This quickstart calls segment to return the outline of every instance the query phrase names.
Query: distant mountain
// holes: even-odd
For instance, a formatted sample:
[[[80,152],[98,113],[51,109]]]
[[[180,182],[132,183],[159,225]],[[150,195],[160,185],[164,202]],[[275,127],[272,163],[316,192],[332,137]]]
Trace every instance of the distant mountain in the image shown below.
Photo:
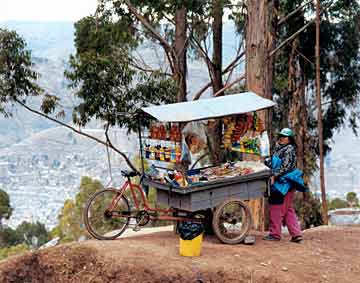
[[[68,57],[75,51],[73,42],[74,36],[74,32],[73,23],[67,22],[52,23],[12,22],[4,22],[0,23],[0,27],[4,27],[10,30],[14,30],[26,40],[27,44],[27,48],[31,50],[35,65],[35,70],[41,75],[37,83],[49,93],[59,96],[62,100],[62,103],[67,109],[69,113],[73,105],[73,97],[71,92],[67,87],[67,82],[63,75]],[[16,107],[13,112],[13,116],[10,120],[5,118],[0,115],[0,136],[2,141],[0,145],[0,149],[21,141],[35,133],[56,126],[53,122],[48,121],[31,113],[24,109]],[[40,104],[40,98],[31,98],[30,105],[38,107]],[[65,122],[69,121],[71,116],[67,116]]]
[[[38,82],[47,92],[59,96],[62,100],[62,104],[66,106],[68,113],[70,113],[74,105],[74,98],[71,90],[67,89],[67,82],[63,74],[70,54],[75,53],[74,42],[74,23],[68,22],[25,22],[9,21],[7,22],[0,22],[0,27],[4,27],[10,30],[14,30],[26,40],[27,44],[27,48],[31,50],[35,64],[35,68],[41,76]],[[21,108],[15,110],[13,120],[5,119],[0,115],[0,135],[2,142],[0,145],[0,149],[18,142],[36,132],[56,126],[55,124],[44,119],[36,116]],[[190,62],[188,78],[189,92],[194,93],[208,82],[208,74],[205,65],[199,61],[194,60]],[[236,38],[233,25],[226,24],[224,30],[225,43],[224,58],[224,65],[231,61],[235,55],[238,38]],[[152,64],[159,64],[158,56],[161,50],[149,42],[139,52]],[[40,100],[35,98],[32,105],[39,106]],[[72,118],[69,114],[64,121],[67,122]]]
[[[80,182],[82,176],[89,176],[101,180],[104,185],[110,185],[119,186],[122,181],[121,170],[127,168],[125,161],[117,154],[110,150],[110,155],[112,174],[110,174],[107,151],[106,147],[85,137],[77,135],[63,127],[55,127],[36,133],[16,144],[0,150],[0,187],[9,193],[14,212],[8,224],[15,227],[23,221],[39,221],[51,229],[57,224],[57,216],[65,201],[73,198],[78,190]],[[133,159],[138,149],[136,134],[129,135],[125,129],[112,129],[109,133],[112,143]],[[83,131],[99,139],[105,140],[104,130],[98,125],[96,128],[89,128]]]
[[[46,215],[46,223],[51,226],[65,198],[73,196],[76,192],[81,176],[86,175],[98,178],[105,183],[109,180],[105,149],[83,139],[79,139],[66,130],[57,128],[58,125],[36,116],[22,108],[15,108],[13,119],[6,119],[0,116],[0,187],[9,191],[16,200],[17,212],[15,209],[14,223],[33,215],[35,219],[43,219],[42,215]],[[26,41],[33,55],[36,69],[41,75],[38,83],[50,93],[58,95],[69,114],[74,104],[74,98],[71,90],[67,89],[67,82],[63,75],[69,55],[75,52],[74,45],[74,27],[72,22],[53,22],[49,23],[23,22],[0,22],[0,26],[17,31]],[[347,191],[357,190],[360,194],[360,179],[356,174],[360,169],[360,155],[356,152],[360,144],[360,139],[355,137],[348,129],[344,129],[333,138],[336,144],[327,159],[326,172],[327,187],[332,196],[343,196]],[[208,82],[208,73],[205,65],[201,61],[193,60],[189,64],[188,82],[190,95],[194,93]],[[235,56],[238,38],[235,34],[234,26],[226,24],[224,28],[224,65],[230,62]],[[152,63],[156,64],[161,50],[149,43],[139,51]],[[122,132],[118,136],[118,144],[130,152],[134,149],[135,140]],[[55,198],[54,194],[61,196],[52,205],[50,213],[48,213],[47,199]],[[42,209],[38,211],[30,204],[21,204],[25,199],[34,201]],[[240,65],[233,76],[243,73],[244,66]],[[35,98],[30,102],[36,107],[40,103],[39,99]],[[313,181],[313,188],[318,189],[318,176]],[[91,133],[101,132],[101,128],[95,126]],[[123,164],[119,159],[116,173]],[[71,121],[71,115],[67,115],[65,122]],[[59,190],[63,190],[64,194],[57,194]],[[41,193],[41,199],[36,195]],[[57,167],[62,165],[66,167]]]

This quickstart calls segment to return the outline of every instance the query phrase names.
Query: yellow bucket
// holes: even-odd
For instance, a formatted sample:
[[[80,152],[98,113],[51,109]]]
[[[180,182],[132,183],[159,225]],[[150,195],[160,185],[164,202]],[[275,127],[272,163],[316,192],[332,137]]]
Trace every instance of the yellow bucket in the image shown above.
[[[191,240],[184,240],[180,238],[180,248],[179,246],[180,255],[183,256],[191,257],[200,256],[201,250],[201,246],[203,237],[203,233]]]

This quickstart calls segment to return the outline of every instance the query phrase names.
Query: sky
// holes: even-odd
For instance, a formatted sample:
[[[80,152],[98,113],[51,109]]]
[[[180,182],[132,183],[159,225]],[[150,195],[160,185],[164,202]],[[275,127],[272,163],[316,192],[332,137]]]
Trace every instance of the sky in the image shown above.
[[[0,0],[0,21],[10,21],[8,20],[22,21],[76,21],[90,14],[94,14],[96,7],[97,0]]]

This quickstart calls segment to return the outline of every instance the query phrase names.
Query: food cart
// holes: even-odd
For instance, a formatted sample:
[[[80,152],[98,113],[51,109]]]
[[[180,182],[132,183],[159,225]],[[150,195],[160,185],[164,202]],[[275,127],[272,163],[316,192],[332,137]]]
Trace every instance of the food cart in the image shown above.
[[[157,202],[173,209],[176,216],[183,216],[209,215],[203,212],[212,211],[210,218],[205,220],[211,222],[214,233],[223,243],[234,244],[242,242],[251,227],[251,214],[247,201],[251,199],[262,197],[267,194],[269,187],[270,170],[259,161],[247,161],[249,155],[267,156],[268,144],[264,123],[260,118],[257,111],[269,109],[276,104],[272,101],[261,97],[252,92],[246,92],[238,94],[186,102],[142,108],[142,111],[156,120],[155,124],[151,124],[148,128],[140,132],[139,136],[144,184],[157,190]],[[222,148],[228,155],[224,162],[220,164],[206,164],[197,168],[193,166],[186,170],[179,169],[184,155],[184,130],[187,124],[209,120],[213,121],[220,118],[222,122]],[[199,160],[203,159],[203,154],[192,164],[199,165]],[[196,127],[194,135],[200,135]]]

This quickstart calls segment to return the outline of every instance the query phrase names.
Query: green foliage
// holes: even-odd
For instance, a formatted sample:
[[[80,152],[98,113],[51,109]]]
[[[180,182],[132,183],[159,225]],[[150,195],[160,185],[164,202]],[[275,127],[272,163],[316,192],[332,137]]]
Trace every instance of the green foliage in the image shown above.
[[[0,227],[1,225],[2,219],[9,219],[11,215],[13,210],[10,204],[10,199],[8,194],[4,191],[0,189]]]
[[[234,21],[237,31],[240,35],[244,35],[245,28],[246,26],[247,16],[246,5],[246,1],[244,0],[237,0],[235,1],[225,1],[224,6],[230,6],[230,10],[229,19],[233,21]]]
[[[23,100],[28,96],[37,95],[42,92],[39,87],[33,82],[38,78],[38,74],[32,70],[31,56],[30,51],[26,50],[26,42],[19,36],[15,32],[0,28],[0,112],[7,116],[11,115],[11,111],[5,107],[7,103],[13,104],[18,99]]]
[[[34,223],[29,223],[24,221],[15,229],[7,227],[0,229],[0,246],[1,248],[5,247],[9,247],[18,245],[23,244],[33,248],[37,248],[44,244],[50,240],[50,236],[44,225],[38,222]]]
[[[8,247],[0,249],[0,260],[6,259],[6,258],[10,256],[17,255],[21,254],[29,250],[29,248],[27,245],[23,244],[19,244],[19,245]]]
[[[359,200],[356,193],[354,192],[349,192],[348,194],[347,192],[346,198],[347,202],[350,207],[359,206]]]
[[[16,228],[17,242],[14,244],[18,244],[22,243],[34,248],[37,248],[41,246],[50,240],[50,237],[48,232],[46,229],[45,225],[39,222],[33,223],[29,223],[24,221]]]
[[[64,73],[71,82],[70,86],[76,90],[76,95],[80,100],[73,113],[73,122],[85,126],[93,117],[107,122],[111,125],[127,126],[132,130],[136,125],[136,119],[118,113],[129,112],[134,113],[137,109],[150,103],[158,104],[162,102],[170,102],[174,101],[176,90],[174,82],[160,73],[154,73],[148,75],[135,69],[136,62],[132,54],[137,45],[141,41],[132,22],[132,17],[128,13],[114,19],[111,11],[105,10],[96,17],[86,17],[75,24],[75,40],[76,54],[70,57],[70,68]]]
[[[173,18],[177,10],[182,7],[186,8],[189,16],[206,12],[206,8],[209,1],[201,0],[160,0],[132,0],[131,2],[134,7],[154,26],[159,26],[160,21],[168,19]],[[101,6],[104,8],[105,3],[112,3],[114,7],[117,14],[123,16],[128,14],[127,9],[122,5],[124,1],[102,0],[103,5]]]
[[[329,210],[333,210],[337,209],[346,208],[348,207],[348,205],[347,201],[344,200],[339,198],[334,198],[336,199],[333,199],[329,202],[327,203],[329,203],[328,208]]]
[[[62,242],[77,241],[82,237],[89,237],[84,226],[82,217],[85,206],[87,201],[93,193],[104,188],[99,181],[91,179],[90,177],[82,177],[80,187],[79,191],[75,197],[75,200],[69,200],[65,201],[64,205],[58,217],[59,223],[51,232],[52,237],[60,236]]]
[[[19,243],[17,235],[16,230],[13,229],[9,227],[2,227],[0,230],[0,248],[8,247],[16,245],[18,243]]]
[[[340,198],[336,198],[329,201],[328,200],[329,206],[329,210],[333,210],[338,209],[352,207],[358,207],[359,205],[359,200],[356,193],[352,192],[348,192],[346,196],[346,200]]]
[[[319,226],[323,224],[321,208],[321,203],[319,199],[316,199],[312,193],[306,193],[305,197],[304,194],[297,193],[295,199],[294,205],[296,212],[299,217],[300,222],[303,229],[307,229],[313,227]]]
[[[321,2],[322,7],[327,7],[331,4],[322,17],[321,28],[320,48],[321,70],[321,91],[323,96],[324,110],[323,118],[325,150],[330,150],[329,143],[335,131],[341,127],[348,121],[355,132],[357,128],[358,115],[356,108],[359,102],[360,86],[360,58],[359,54],[360,40],[360,5],[356,0],[344,1],[340,0],[334,1],[325,0]],[[314,145],[311,149],[312,156],[318,154],[316,127],[317,123],[315,104],[315,64],[315,24],[311,24],[305,31],[301,33],[295,41],[297,47],[295,53],[307,87],[308,124],[310,143]],[[289,61],[292,50],[292,43],[290,43],[277,54],[274,79],[274,96],[278,103],[274,116],[275,127],[280,128],[288,125],[288,111],[291,100],[292,94],[288,89]],[[296,31],[309,22],[314,15],[314,5],[306,5],[304,11],[300,11],[288,19],[279,29],[279,35],[278,42],[282,42]],[[303,3],[303,1],[280,1],[280,16],[285,16]]]

